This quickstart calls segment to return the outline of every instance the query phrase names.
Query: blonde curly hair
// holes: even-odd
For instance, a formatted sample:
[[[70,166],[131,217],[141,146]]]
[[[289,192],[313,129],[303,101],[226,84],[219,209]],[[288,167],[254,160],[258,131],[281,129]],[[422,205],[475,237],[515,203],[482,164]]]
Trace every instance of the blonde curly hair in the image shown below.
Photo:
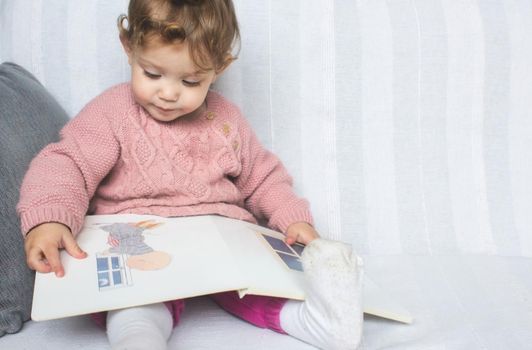
[[[127,15],[123,14],[118,17],[118,27],[121,39],[126,41],[130,48],[134,49],[143,47],[152,39],[160,40],[165,43],[184,43],[188,45],[192,60],[200,70],[214,69],[216,73],[223,70],[237,57],[233,52],[240,42],[240,34],[232,0],[130,0]]]

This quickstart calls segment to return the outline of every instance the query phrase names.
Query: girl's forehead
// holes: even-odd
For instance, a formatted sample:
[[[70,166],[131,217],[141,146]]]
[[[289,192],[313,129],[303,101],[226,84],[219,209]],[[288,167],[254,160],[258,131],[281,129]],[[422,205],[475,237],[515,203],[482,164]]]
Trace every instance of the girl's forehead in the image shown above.
[[[187,45],[183,43],[153,43],[148,45],[144,45],[135,49],[136,56],[142,59],[152,60],[156,60],[162,62],[169,61],[173,61],[179,59],[180,62],[185,63],[189,62],[192,64],[191,56]]]
[[[189,75],[200,75],[209,73],[210,71],[199,68],[194,62],[190,54],[188,47],[185,42],[181,44],[170,44],[154,45],[141,48],[137,50],[135,55],[138,62],[142,65],[148,66],[163,71],[173,71],[177,73]]]
[[[134,48],[135,56],[140,60],[153,65],[166,65],[173,66],[177,64],[185,70],[199,74],[211,71],[213,69],[202,69],[195,63],[194,58],[190,51],[190,46],[187,41],[166,42],[160,39],[155,38],[152,40],[146,41],[144,45]]]

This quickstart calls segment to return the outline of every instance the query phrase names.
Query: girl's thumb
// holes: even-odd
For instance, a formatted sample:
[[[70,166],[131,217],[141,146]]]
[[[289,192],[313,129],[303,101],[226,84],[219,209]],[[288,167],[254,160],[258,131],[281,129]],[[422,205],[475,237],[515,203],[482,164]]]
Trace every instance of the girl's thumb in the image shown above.
[[[85,258],[87,254],[81,249],[71,234],[67,234],[69,235],[64,235],[63,239],[64,243],[64,247],[68,254],[76,258]]]

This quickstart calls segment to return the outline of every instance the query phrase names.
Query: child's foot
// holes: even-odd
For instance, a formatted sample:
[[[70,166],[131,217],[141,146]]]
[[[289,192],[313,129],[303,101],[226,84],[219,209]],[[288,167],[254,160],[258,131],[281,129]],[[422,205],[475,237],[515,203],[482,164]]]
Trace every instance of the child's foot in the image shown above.
[[[167,350],[167,341],[171,333],[173,325],[172,317],[169,311],[163,303],[149,305],[118,310],[109,312],[107,318],[107,330],[109,341],[113,350]]]
[[[322,239],[316,239],[305,248],[302,255],[302,260],[304,271],[308,284],[308,288],[305,301],[287,301],[281,312],[281,326],[289,334],[323,349],[356,349],[360,341],[362,333],[361,276],[361,259],[357,257],[349,245],[339,242]]]

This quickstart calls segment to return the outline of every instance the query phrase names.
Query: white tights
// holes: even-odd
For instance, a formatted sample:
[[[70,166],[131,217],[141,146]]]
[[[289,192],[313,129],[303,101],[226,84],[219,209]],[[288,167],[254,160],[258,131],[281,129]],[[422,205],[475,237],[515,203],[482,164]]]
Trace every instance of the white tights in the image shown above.
[[[109,341],[113,350],[167,350],[167,341],[171,334],[173,326],[173,320],[170,312],[163,303],[158,303],[149,305],[118,310],[108,312],[107,319],[107,332]]]

